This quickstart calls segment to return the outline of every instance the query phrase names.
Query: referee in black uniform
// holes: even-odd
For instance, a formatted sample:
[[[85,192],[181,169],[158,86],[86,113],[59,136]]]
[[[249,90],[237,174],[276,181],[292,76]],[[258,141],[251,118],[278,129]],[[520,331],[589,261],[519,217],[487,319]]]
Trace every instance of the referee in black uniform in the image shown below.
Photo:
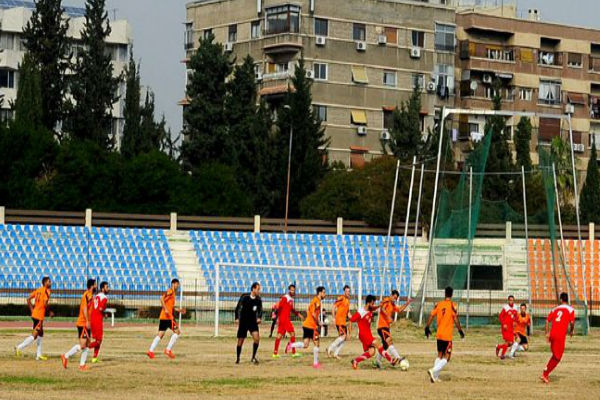
[[[238,326],[237,339],[237,355],[236,364],[239,364],[242,347],[249,331],[254,341],[251,363],[258,364],[259,362],[256,356],[260,341],[259,326],[262,316],[262,301],[260,297],[261,286],[258,282],[254,282],[251,287],[251,293],[242,295],[239,300],[235,312],[235,321]]]

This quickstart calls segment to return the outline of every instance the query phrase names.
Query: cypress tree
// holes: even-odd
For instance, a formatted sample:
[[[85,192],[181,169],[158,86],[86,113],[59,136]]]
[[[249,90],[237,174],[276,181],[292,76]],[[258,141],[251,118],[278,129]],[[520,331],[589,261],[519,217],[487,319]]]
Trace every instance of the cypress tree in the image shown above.
[[[582,222],[587,223],[592,222],[600,225],[600,177],[598,165],[596,144],[594,140],[592,147],[589,161],[588,162],[586,179],[582,189],[580,200],[580,206]]]
[[[40,68],[30,53],[25,53],[19,69],[19,79],[17,93],[18,95],[13,106],[15,117],[14,124],[19,125],[25,128],[30,128],[34,129],[43,126],[43,106]]]
[[[131,49],[128,66],[125,72],[126,80],[126,93],[124,109],[124,115],[125,121],[121,146],[121,153],[126,157],[132,157],[139,153],[139,141],[141,116],[140,91],[141,89],[139,67],[136,63],[133,57],[133,52]]]
[[[395,108],[393,116],[393,127],[390,133],[392,138],[389,144],[390,148],[395,157],[399,159],[404,163],[412,161],[413,155],[421,156],[424,147],[421,130],[420,116],[421,102],[421,97],[420,88],[415,87],[409,101],[401,103],[400,108]]]
[[[45,127],[51,131],[55,131],[58,122],[62,121],[65,114],[65,95],[67,91],[68,84],[65,74],[70,65],[71,49],[71,44],[67,34],[69,26],[69,20],[64,17],[64,11],[61,5],[61,0],[37,0],[31,18],[24,27],[23,34],[25,41],[25,47],[40,68],[40,76],[42,112],[42,120]],[[57,137],[61,138],[61,134],[57,133]]]
[[[530,144],[532,128],[531,122],[528,117],[522,117],[519,122],[516,128],[515,137],[516,161],[517,168],[523,166],[526,171],[531,171],[532,165],[530,150]]]

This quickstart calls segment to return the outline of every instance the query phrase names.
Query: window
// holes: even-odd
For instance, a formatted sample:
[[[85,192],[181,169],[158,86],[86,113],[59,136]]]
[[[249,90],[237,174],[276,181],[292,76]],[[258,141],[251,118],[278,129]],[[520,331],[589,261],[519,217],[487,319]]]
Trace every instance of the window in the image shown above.
[[[318,121],[325,122],[327,121],[327,107],[323,105],[313,105],[313,112],[314,116]]]
[[[557,54],[553,52],[543,51],[539,51],[539,56],[538,63],[542,65],[560,65]]]
[[[13,111],[9,109],[0,109],[0,120],[5,126],[9,121],[13,120]]]
[[[396,85],[396,72],[394,71],[384,71],[383,74],[383,84],[386,86],[395,87]]]
[[[425,79],[424,74],[422,74],[416,73],[412,75],[412,88],[414,89],[418,88],[422,90],[424,88],[425,84]]]
[[[469,133],[479,133],[479,124],[477,123],[468,123]]]
[[[367,116],[365,111],[363,110],[352,110],[351,113],[351,123],[357,125],[366,125],[367,123]]]
[[[384,28],[384,33],[386,37],[386,42],[389,44],[397,44],[398,40],[398,30],[395,28],[389,27]]]
[[[252,21],[251,24],[251,39],[255,39],[260,38],[261,34],[260,33],[261,26],[260,28],[260,20],[256,21]]]
[[[286,5],[268,8],[266,10],[266,33],[269,34],[292,33],[299,33],[300,15],[300,7],[295,5],[290,5]]]
[[[193,34],[193,24],[191,23],[186,23],[185,25],[184,40],[184,45],[185,51],[194,47]]]
[[[437,90],[439,95],[449,95],[453,93],[454,89],[454,69],[452,65],[441,64],[437,64],[435,67],[436,84]]]
[[[421,31],[417,31],[413,30],[412,33],[412,45],[413,47],[417,47],[424,48],[425,37],[425,33]]]
[[[353,26],[353,40],[356,41],[365,41],[366,39],[366,28],[365,24],[354,23]]]
[[[390,109],[384,109],[383,112],[383,128],[388,130],[389,131],[393,130],[394,124],[394,111]]]
[[[352,66],[352,80],[354,83],[358,83],[367,84],[368,82],[368,78],[367,74],[366,69],[365,67],[354,66],[353,68]]]
[[[314,79],[317,80],[327,80],[328,70],[328,65],[323,63],[314,63],[313,65]]]
[[[5,69],[1,69],[3,70],[0,70],[0,87],[3,88],[15,88],[15,83],[14,81],[15,75],[14,71]]]
[[[230,25],[228,28],[228,42],[229,42],[233,43],[237,41],[237,24],[233,24],[235,25]]]
[[[542,104],[546,104],[553,105],[560,104],[561,100],[561,84],[556,82],[544,81],[540,81],[539,91],[538,102]]]
[[[14,48],[14,41],[15,37],[14,34],[10,33],[9,33],[4,32],[0,33],[0,48],[6,50],[13,50]]]
[[[204,29],[203,34],[203,38],[204,40],[208,40],[211,37],[212,33],[212,29]]]
[[[326,19],[319,18],[315,18],[315,24],[314,28],[316,37],[317,36],[328,36],[328,20]]]
[[[560,136],[561,132],[561,119],[539,117],[538,141],[543,142],[551,142],[554,137]]]
[[[128,59],[129,53],[129,49],[128,45],[124,44],[119,44],[118,47],[118,60],[122,62],[127,61]]]
[[[503,290],[503,281],[502,266],[498,265],[471,265],[470,270],[470,289],[475,290],[480,290],[499,291]],[[449,265],[439,264],[437,270],[438,290],[443,290],[446,286],[451,286],[456,290],[463,290],[467,289],[467,275],[469,268],[465,265]]]
[[[487,47],[486,50],[486,56],[488,59],[502,61],[514,61],[514,53],[513,49],[504,49],[501,47]]]
[[[568,53],[568,58],[567,63],[569,67],[580,68],[582,67],[582,54],[578,53]]]
[[[532,101],[533,95],[533,89],[529,88],[519,88],[519,100],[524,101]]]
[[[435,49],[445,51],[454,51],[455,43],[455,26],[449,25],[439,24],[435,24]]]

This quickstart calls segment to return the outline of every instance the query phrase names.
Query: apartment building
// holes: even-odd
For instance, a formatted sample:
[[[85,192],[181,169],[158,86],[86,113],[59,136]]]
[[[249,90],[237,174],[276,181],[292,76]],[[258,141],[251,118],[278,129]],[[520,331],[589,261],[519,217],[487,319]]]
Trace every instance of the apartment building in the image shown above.
[[[383,152],[382,141],[388,140],[393,108],[409,98],[415,85],[422,89],[422,128],[424,133],[433,126],[436,112],[442,105],[454,105],[455,84],[454,71],[456,40],[455,10],[448,0],[413,1],[387,0],[201,0],[188,3],[185,30],[185,48],[189,57],[203,35],[213,34],[239,62],[249,53],[255,60],[259,93],[275,110],[283,105],[292,75],[300,57],[304,57],[309,76],[313,81],[313,100],[315,112],[322,121],[331,142],[329,149],[329,162],[340,161],[351,167],[357,167]]]
[[[12,118],[11,104],[16,98],[19,76],[18,68],[25,52],[23,30],[30,18],[35,5],[33,2],[16,0],[0,0],[0,96],[3,100],[0,109],[0,120],[5,121]],[[111,56],[114,68],[114,77],[120,76],[127,64],[129,56],[129,50],[132,43],[132,37],[130,25],[126,20],[111,21],[112,32],[107,39],[107,51]],[[82,48],[81,34],[85,21],[85,8],[65,7],[65,18],[69,18],[69,26],[68,35],[72,40],[73,61]],[[124,126],[125,81],[119,87],[119,101],[113,105],[113,121],[111,129],[114,136],[117,148],[120,144]]]
[[[506,110],[535,112],[547,114],[571,114],[574,134],[574,150],[578,156],[577,168],[582,171],[586,169],[591,143],[594,138],[600,139],[600,30],[570,26],[541,21],[538,10],[531,10],[522,18],[518,18],[514,6],[502,9],[473,9],[459,10],[456,16],[458,44],[456,66],[457,94],[455,106],[473,109],[490,109],[495,91],[493,82],[499,80],[501,84],[502,108]],[[539,146],[548,146],[555,136],[568,137],[568,124],[564,121],[545,118],[533,118],[534,132],[531,145],[531,153],[534,163],[538,162],[537,150]],[[482,133],[485,122],[484,117],[460,116],[454,139],[458,142],[458,147],[464,149],[472,137]],[[520,118],[510,118],[507,131],[512,135]]]

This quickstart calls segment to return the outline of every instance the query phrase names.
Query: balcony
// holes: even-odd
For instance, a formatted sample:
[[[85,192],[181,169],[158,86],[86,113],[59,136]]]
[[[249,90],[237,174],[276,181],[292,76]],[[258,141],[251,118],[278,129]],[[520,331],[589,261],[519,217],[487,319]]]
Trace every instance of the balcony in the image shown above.
[[[594,120],[600,120],[600,96],[590,96],[590,118]]]
[[[591,72],[600,73],[600,55],[590,55],[589,58],[589,71]]]
[[[299,34],[291,33],[282,33],[277,35],[266,36],[263,40],[263,49],[265,53],[270,55],[277,54],[294,54],[302,50],[303,46],[302,39]]]

